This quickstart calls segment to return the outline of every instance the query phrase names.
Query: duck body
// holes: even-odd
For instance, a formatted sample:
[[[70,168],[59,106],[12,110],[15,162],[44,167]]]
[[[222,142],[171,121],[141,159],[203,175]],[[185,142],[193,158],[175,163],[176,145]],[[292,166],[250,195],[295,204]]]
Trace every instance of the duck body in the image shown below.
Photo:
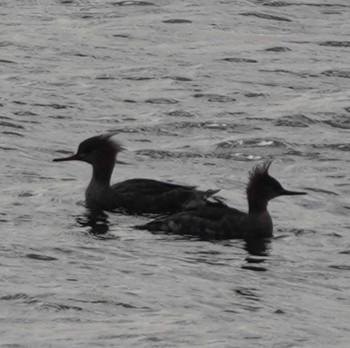
[[[71,161],[76,160],[86,162],[92,165],[93,171],[91,180],[85,192],[86,204],[87,207],[94,210],[104,210],[111,211],[116,210],[134,214],[165,214],[174,213],[205,204],[208,198],[220,190],[212,190],[204,191],[198,190],[194,187],[164,182],[152,179],[140,178],[130,179],[111,185],[110,183],[115,164],[116,155],[122,150],[121,145],[117,142],[110,139],[115,134],[111,133],[98,136],[87,139],[79,145],[77,153],[69,157],[54,159],[54,161]]]
[[[143,229],[153,231],[162,231],[172,233],[197,236],[201,239],[248,239],[252,236],[263,238],[271,237],[273,229],[272,219],[267,211],[259,214],[250,215],[246,213],[219,202],[207,202],[205,205],[165,217],[158,218],[144,225],[136,226],[139,229]]]
[[[138,178],[123,181],[110,186],[104,185],[92,180],[86,190],[85,196],[87,208],[111,211],[118,210],[133,214],[166,214],[173,213],[188,209],[205,203],[208,197],[217,192],[216,190],[201,191],[197,190],[193,187],[174,184],[151,179]]]

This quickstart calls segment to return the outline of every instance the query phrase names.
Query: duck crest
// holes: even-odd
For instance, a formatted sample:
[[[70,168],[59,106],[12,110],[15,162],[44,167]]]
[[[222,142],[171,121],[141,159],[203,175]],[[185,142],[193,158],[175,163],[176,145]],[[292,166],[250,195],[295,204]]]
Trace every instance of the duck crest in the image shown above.
[[[110,138],[117,134],[117,132],[110,132],[108,133],[107,133],[100,135],[101,140],[112,147],[117,153],[118,153],[125,150],[125,149],[120,142],[114,139],[112,139]]]
[[[269,160],[262,163],[264,164],[257,165],[250,171],[249,175],[249,179],[246,191],[248,193],[247,194],[263,180],[269,177],[269,175],[268,171],[271,165],[273,160]]]
[[[108,133],[93,137],[88,139],[84,141],[80,144],[78,149],[78,153],[89,153],[94,151],[98,151],[102,153],[108,153],[112,152],[116,154],[124,150],[124,149],[120,142],[110,138],[116,134],[115,132],[112,133]]]

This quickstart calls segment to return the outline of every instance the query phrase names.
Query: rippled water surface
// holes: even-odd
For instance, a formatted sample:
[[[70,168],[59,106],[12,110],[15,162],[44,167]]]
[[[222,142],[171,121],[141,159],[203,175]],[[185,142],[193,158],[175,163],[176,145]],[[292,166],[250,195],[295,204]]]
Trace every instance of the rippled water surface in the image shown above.
[[[350,195],[350,62],[350,3],[346,0],[266,1],[259,0],[233,1],[141,1],[18,0],[0,2],[0,123],[1,189],[0,229],[0,347],[345,347],[349,347]],[[52,163],[53,158],[75,151],[79,142],[88,137],[111,130],[118,131],[118,138],[127,149],[118,159],[128,165],[117,165],[114,181],[141,176],[195,185],[201,188],[217,188],[230,205],[246,210],[244,190],[249,170],[262,160],[275,158],[270,172],[288,188],[308,191],[308,196],[275,199],[269,206],[275,225],[275,237],[267,245],[246,245],[241,241],[210,242],[136,230],[131,226],[149,221],[145,218],[111,214],[94,220],[83,207],[83,193],[92,171],[85,163]]]

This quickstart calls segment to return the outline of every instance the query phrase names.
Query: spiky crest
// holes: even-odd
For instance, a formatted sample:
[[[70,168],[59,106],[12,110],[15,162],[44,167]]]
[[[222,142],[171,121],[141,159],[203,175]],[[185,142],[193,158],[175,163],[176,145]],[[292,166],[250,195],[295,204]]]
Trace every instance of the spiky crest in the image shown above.
[[[99,136],[102,141],[106,141],[106,144],[110,145],[116,152],[117,154],[125,149],[119,141],[110,138],[117,134],[117,132],[108,132],[110,133],[106,133]]]
[[[94,151],[99,151],[103,153],[112,153],[117,154],[123,150],[123,146],[117,141],[110,138],[116,134],[115,132],[113,133],[108,133],[97,136],[92,137],[87,139],[80,144],[78,149],[78,153],[90,153]]]
[[[251,189],[255,186],[263,179],[269,176],[268,171],[271,165],[273,160],[268,160],[263,163],[254,167],[250,172],[249,175],[249,181],[247,187],[247,195]]]

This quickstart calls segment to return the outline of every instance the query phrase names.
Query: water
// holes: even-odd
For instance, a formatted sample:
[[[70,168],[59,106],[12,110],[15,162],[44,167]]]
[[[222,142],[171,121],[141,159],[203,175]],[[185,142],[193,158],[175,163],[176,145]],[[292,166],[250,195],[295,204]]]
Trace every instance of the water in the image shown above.
[[[0,150],[1,160],[0,347],[344,347],[348,347],[349,333],[350,178],[349,133],[350,126],[349,61],[350,6],[347,0],[267,1],[73,1],[17,1],[0,2],[0,65],[1,77]],[[128,164],[117,166],[114,181],[140,176],[197,185],[201,188],[221,188],[221,194],[229,204],[246,210],[244,191],[249,169],[266,159],[275,158],[270,172],[288,189],[308,191],[309,196],[279,198],[269,204],[275,225],[275,238],[267,245],[247,246],[242,240],[213,243],[134,230],[133,225],[147,222],[146,218],[109,214],[95,222],[83,207],[83,193],[90,176],[90,168],[82,163],[53,163],[51,159],[76,150],[78,143],[87,137],[116,129],[119,139],[127,149],[118,159]]]

